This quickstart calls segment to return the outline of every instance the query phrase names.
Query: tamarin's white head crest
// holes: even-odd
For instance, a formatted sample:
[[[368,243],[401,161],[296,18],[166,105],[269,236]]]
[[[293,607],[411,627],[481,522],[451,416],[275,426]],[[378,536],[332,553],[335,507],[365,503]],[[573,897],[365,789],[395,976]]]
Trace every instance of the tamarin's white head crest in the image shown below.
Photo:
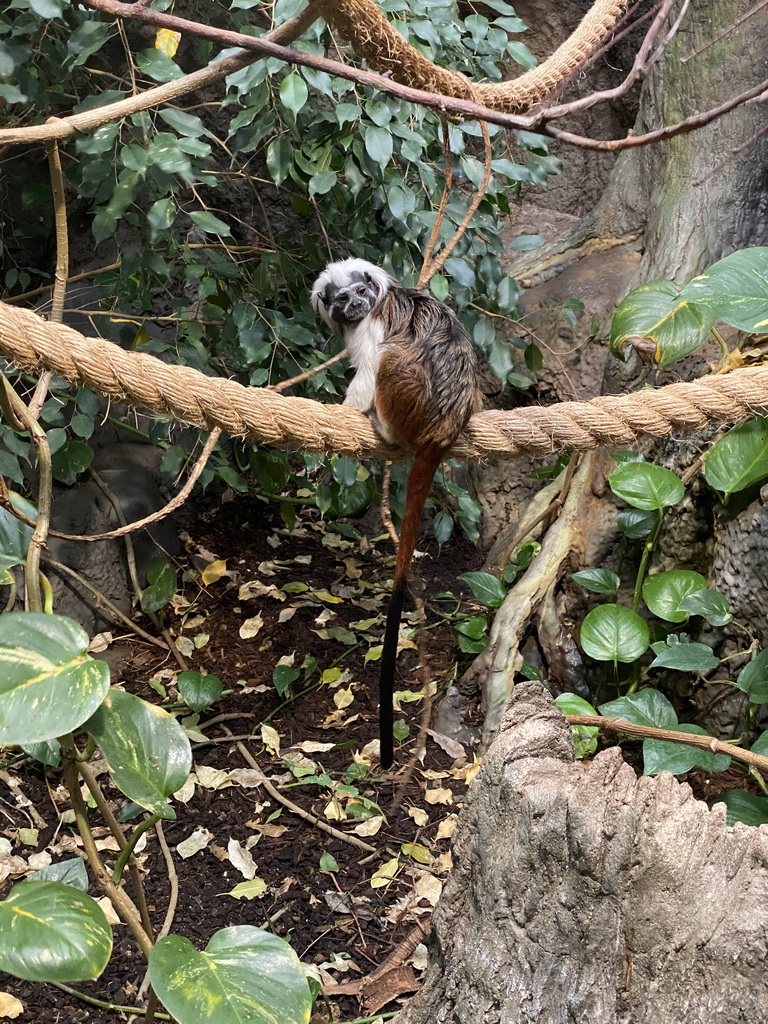
[[[358,258],[350,258],[328,264],[312,286],[311,301],[313,309],[319,313],[326,322],[336,330],[359,322],[365,318],[385,295],[393,283],[392,279],[384,270],[368,261]]]

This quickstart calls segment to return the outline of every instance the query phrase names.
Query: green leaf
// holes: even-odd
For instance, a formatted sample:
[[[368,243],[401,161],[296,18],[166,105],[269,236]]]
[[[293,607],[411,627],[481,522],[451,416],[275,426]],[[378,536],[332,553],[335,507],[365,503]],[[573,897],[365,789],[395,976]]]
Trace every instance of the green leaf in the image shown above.
[[[338,863],[334,857],[326,851],[323,851],[320,857],[319,866],[321,871],[330,872],[336,872],[340,869]]]
[[[643,600],[652,613],[668,622],[679,623],[686,621],[689,615],[680,608],[682,602],[692,594],[706,588],[706,580],[701,574],[687,570],[674,570],[655,574],[646,578],[642,588]]]
[[[731,758],[723,754],[716,754],[702,749],[673,742],[647,738],[643,743],[644,775],[657,775],[663,770],[675,775],[683,774],[698,766],[709,772],[725,771],[730,766]],[[703,728],[691,724],[676,725],[676,731],[699,735],[708,735]]]
[[[482,572],[468,572],[457,576],[458,580],[464,582],[469,586],[477,600],[482,604],[488,607],[498,607],[503,603],[507,592],[505,587],[498,578],[490,574]]]
[[[681,601],[679,609],[687,613],[702,616],[711,626],[722,626],[731,621],[733,617],[730,611],[730,607],[727,597],[715,590],[706,588],[695,592]]]
[[[22,522],[5,509],[0,507],[0,568],[9,569],[25,561],[29,545],[33,532],[33,528]],[[37,519],[37,509],[30,501],[13,491],[9,491],[9,498],[13,507],[33,520]]]
[[[29,0],[29,7],[40,17],[46,19],[56,18],[62,14],[63,8],[63,0]]]
[[[167,558],[158,557],[153,559],[148,568],[147,574],[149,584],[142,593],[140,604],[142,609],[146,613],[156,612],[167,605],[176,592],[177,581],[175,568]]]
[[[278,695],[282,696],[299,677],[301,673],[300,669],[288,665],[282,664],[274,667],[272,675],[273,684]]]
[[[79,727],[101,703],[109,688],[109,667],[103,662],[94,660],[87,654],[88,636],[76,622],[63,616],[11,611],[0,618],[0,743],[22,745],[40,743]]]
[[[752,826],[757,826],[768,823],[768,798],[757,796],[741,790],[734,789],[723,794],[712,801],[712,806],[723,802],[726,806],[726,821],[728,826],[733,826],[737,821]]]
[[[649,668],[663,667],[681,671],[696,671],[703,672],[717,667],[719,661],[708,646],[702,643],[694,642],[683,642],[673,634],[664,640],[651,644],[651,648],[655,652],[656,657]]]
[[[183,701],[191,710],[196,712],[212,705],[221,695],[223,691],[223,686],[219,678],[215,675],[205,674],[192,670],[179,672],[177,680],[178,690]]]
[[[171,197],[154,202],[149,208],[147,214],[147,221],[154,237],[158,232],[169,229],[174,222],[176,213],[176,206],[174,201]]]
[[[742,669],[737,678],[736,685],[739,689],[746,693],[753,704],[762,704],[768,702],[768,649],[762,651]]]
[[[186,938],[174,935],[160,939],[150,952],[149,967],[152,986],[165,1007],[180,1024],[308,1024],[312,1002],[309,987],[298,957],[283,939],[254,927],[242,925],[223,929],[214,934],[204,952],[198,952]]]
[[[666,468],[643,462],[628,462],[620,465],[609,477],[609,483],[612,491],[629,505],[646,511],[657,510],[672,506],[680,502],[684,495],[684,485],[678,476]]]
[[[61,448],[52,456],[51,463],[53,477],[60,482],[68,486],[74,484],[80,474],[86,470],[93,460],[95,454],[91,446],[81,440],[73,440]]]
[[[179,722],[164,710],[133,695],[113,688],[102,705],[86,723],[85,728],[95,739],[109,765],[113,781],[126,796],[151,812],[167,819],[175,819],[175,813],[167,802],[168,798],[183,786],[191,770],[191,746]]]
[[[392,156],[393,150],[393,140],[391,132],[386,128],[371,125],[364,128],[364,142],[366,151],[370,158],[383,169],[387,164]]]
[[[59,741],[55,739],[51,739],[38,743],[22,744],[21,746],[25,753],[34,759],[45,765],[56,767],[61,763],[61,747]]]
[[[641,285],[630,292],[618,306],[612,322],[610,338],[610,348],[613,354],[621,358],[624,345],[630,338],[648,338],[656,343],[655,357],[660,367],[667,367],[695,350],[707,337],[715,321],[715,313],[707,307],[693,304],[678,294],[677,286],[672,281],[658,280]]]
[[[228,225],[219,218],[207,211],[195,211],[188,214],[191,220],[205,233],[230,237],[231,231]]]
[[[606,569],[593,569],[576,572],[570,575],[572,579],[586,590],[611,596],[616,594],[621,581],[616,573]]]
[[[590,656],[600,661],[617,661],[627,663],[635,661],[646,651],[649,641],[649,633],[648,626],[640,616],[630,608],[614,604],[606,604],[594,609],[587,615],[582,624],[580,639],[583,650]]]
[[[704,458],[704,476],[708,483],[727,497],[731,494],[742,490],[768,477],[768,419],[761,417],[749,421],[731,430],[711,448]]]
[[[112,932],[102,910],[90,896],[70,886],[54,881],[24,881],[13,887],[6,901],[0,903],[0,970],[24,980],[61,983],[94,979],[100,975],[108,963],[112,948]]]
[[[651,531],[656,521],[656,514],[651,511],[645,511],[637,509],[628,509],[619,513],[617,517],[617,525],[629,539],[641,539],[647,537]]]
[[[599,709],[603,716],[622,719],[632,724],[656,727],[662,729],[673,730],[677,728],[678,720],[673,707],[667,698],[657,690],[648,687],[635,693],[601,705]]]
[[[77,856],[66,860],[51,864],[27,876],[27,881],[53,881],[61,883],[83,892],[87,892],[89,883],[84,861]]]
[[[768,247],[752,247],[735,252],[716,263],[690,282],[681,292],[681,296],[711,308],[718,317],[737,329],[752,333],[764,333],[768,328]]]
[[[597,737],[600,730],[596,727],[577,725],[571,725],[574,747],[574,756],[578,760],[591,756],[597,748]],[[564,693],[555,698],[555,702],[560,708],[564,715],[597,716],[597,711],[587,701],[573,693]]]
[[[158,112],[160,118],[182,135],[195,138],[202,136],[210,136],[211,134],[206,128],[202,120],[197,116],[172,108],[161,108]]]
[[[296,72],[291,72],[281,81],[279,93],[282,104],[296,116],[306,104],[308,97],[308,88],[306,83],[302,77]]]
[[[537,60],[535,56],[525,44],[519,41],[509,41],[506,46],[506,50],[509,55],[526,70],[530,70],[537,66]]]
[[[768,730],[763,732],[762,732],[752,745],[751,749],[753,752],[762,756],[768,756]]]
[[[166,54],[157,48],[149,48],[136,54],[136,63],[140,71],[157,82],[164,83],[175,80],[183,75],[181,68]]]
[[[293,164],[293,148],[289,140],[284,136],[280,136],[271,142],[267,148],[266,157],[267,167],[276,185],[280,185],[288,175]]]

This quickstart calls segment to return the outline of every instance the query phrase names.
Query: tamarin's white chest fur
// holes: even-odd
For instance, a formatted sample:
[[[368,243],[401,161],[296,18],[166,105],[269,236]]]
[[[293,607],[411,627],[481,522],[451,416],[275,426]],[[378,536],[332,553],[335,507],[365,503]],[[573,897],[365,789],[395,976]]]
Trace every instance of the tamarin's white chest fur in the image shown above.
[[[384,325],[380,317],[368,316],[362,321],[346,331],[344,337],[349,353],[350,361],[356,372],[349,386],[343,403],[364,413],[369,413],[375,408],[375,391],[376,377],[384,348]]]

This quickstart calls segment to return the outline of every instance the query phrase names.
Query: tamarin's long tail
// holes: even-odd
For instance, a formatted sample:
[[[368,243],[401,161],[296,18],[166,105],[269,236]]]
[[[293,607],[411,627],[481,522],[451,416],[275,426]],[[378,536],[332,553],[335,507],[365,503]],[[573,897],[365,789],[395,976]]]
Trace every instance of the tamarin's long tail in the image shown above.
[[[393,760],[393,732],[394,718],[393,705],[394,683],[399,628],[407,589],[412,559],[415,548],[423,510],[436,472],[445,453],[446,448],[429,445],[417,452],[408,480],[405,510],[401,527],[392,595],[389,605],[381,660],[379,697],[380,701],[380,761],[383,768],[389,768]]]

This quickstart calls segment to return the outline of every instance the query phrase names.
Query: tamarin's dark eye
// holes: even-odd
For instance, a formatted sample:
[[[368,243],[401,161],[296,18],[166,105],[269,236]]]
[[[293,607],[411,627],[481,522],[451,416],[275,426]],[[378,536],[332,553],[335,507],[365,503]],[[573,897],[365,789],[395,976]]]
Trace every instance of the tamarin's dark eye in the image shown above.
[[[366,282],[370,284],[372,280],[372,278],[370,274],[366,272],[364,274],[364,278]]]
[[[320,297],[321,301],[326,308],[328,307],[330,299],[329,290],[330,289],[326,288]]]

